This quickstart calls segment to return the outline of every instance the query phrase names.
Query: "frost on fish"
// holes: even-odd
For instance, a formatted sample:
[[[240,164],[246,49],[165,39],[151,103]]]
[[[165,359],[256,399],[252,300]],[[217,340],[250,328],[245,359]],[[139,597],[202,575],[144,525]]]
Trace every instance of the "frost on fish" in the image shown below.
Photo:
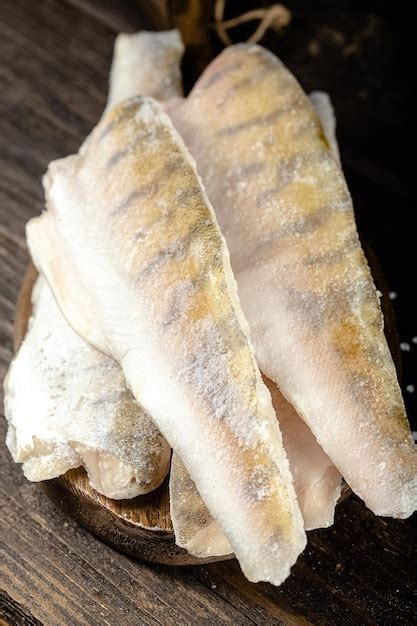
[[[335,506],[341,494],[341,475],[319,445],[308,427],[297,414],[291,405],[287,402],[273,382],[263,378],[270,391],[274,408],[277,416],[294,483],[295,490],[306,530],[328,527],[333,523]],[[196,487],[178,456],[174,453],[171,464],[169,489],[171,517],[177,544],[198,557],[223,556],[230,554],[232,550],[220,527],[212,517],[200,496]]]
[[[309,426],[320,444],[341,472],[350,486],[376,514],[407,518],[417,506],[417,453],[413,443],[395,370],[383,332],[383,320],[375,287],[358,238],[351,199],[341,170],[331,153],[317,116],[296,80],[276,57],[258,46],[237,45],[228,48],[209,66],[185,101],[170,108],[170,114],[194,157],[228,245],[242,305],[248,321],[258,363],[265,375],[275,381],[284,395]]]
[[[27,225],[28,242],[36,266],[43,271],[68,321],[87,340],[120,362],[132,393],[150,415],[184,463],[213,517],[218,521],[249,580],[266,580],[280,585],[307,542],[270,396],[264,385],[249,342],[247,324],[241,310],[225,244],[186,148],[166,115],[152,99],[136,97],[118,106],[105,116],[76,155],[51,163],[45,181],[47,211]]]
[[[139,94],[153,97],[159,100],[164,100],[182,94],[182,80],[180,66],[184,48],[180,33],[176,29],[171,31],[153,32],[142,31],[132,34],[120,33],[115,40],[113,60],[110,75],[110,83],[108,100],[106,110],[110,109],[124,100]]]
[[[47,284],[39,277],[33,292],[33,313],[28,332],[11,366],[5,382],[5,413],[8,424],[7,444],[15,461],[22,463],[25,476],[34,482],[54,478],[73,468],[82,466],[86,469],[91,485],[98,491],[108,497],[117,499],[134,497],[157,488],[167,474],[171,450],[147,414],[141,409],[128,389],[120,366],[113,360],[89,345],[74,332],[63,317]]]

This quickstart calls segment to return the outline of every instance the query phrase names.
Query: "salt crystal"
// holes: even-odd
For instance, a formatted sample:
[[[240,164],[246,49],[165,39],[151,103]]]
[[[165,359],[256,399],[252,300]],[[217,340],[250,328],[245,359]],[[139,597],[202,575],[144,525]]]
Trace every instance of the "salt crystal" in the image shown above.
[[[383,295],[381,291],[377,289],[377,294],[380,299],[381,297],[382,299]]]
[[[410,352],[410,344],[407,342],[401,342],[400,345],[400,349],[403,351]]]
[[[415,386],[414,384],[410,384],[406,386],[406,389],[408,393],[413,393],[415,390]]]
[[[389,293],[389,297],[392,301],[393,300],[397,298],[397,292],[393,291],[390,291]]]
[[[411,341],[413,342],[411,343],[417,344],[417,336],[414,336]]]

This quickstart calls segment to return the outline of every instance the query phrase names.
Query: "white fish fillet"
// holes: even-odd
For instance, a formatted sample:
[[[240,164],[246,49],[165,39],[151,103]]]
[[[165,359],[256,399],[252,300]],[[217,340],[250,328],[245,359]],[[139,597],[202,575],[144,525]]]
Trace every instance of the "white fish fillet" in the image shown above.
[[[274,383],[265,378],[265,382],[270,390],[274,407],[282,434],[284,447],[286,451],[297,497],[306,530],[328,527],[333,523],[335,507],[341,492],[341,475],[316,441],[310,430],[282,395]],[[201,498],[195,485],[175,452],[172,458],[170,476],[170,510],[177,544],[198,557],[222,556],[230,554],[232,550],[219,525],[215,522]]]
[[[282,434],[284,446],[288,457],[294,485],[306,530],[327,527],[333,523],[335,507],[341,492],[341,475],[319,445],[308,427],[297,414],[293,408],[283,397],[274,383],[265,379],[270,391]],[[230,545],[221,530],[208,511],[185,467],[175,452],[172,457],[170,477],[170,510],[177,544],[196,556],[205,557],[226,555],[232,552]],[[336,124],[333,109],[328,95],[324,92],[314,92],[309,96],[319,116],[327,139],[336,159],[340,160],[335,131]],[[167,103],[168,111],[181,104],[181,98]]]
[[[113,360],[89,345],[74,332],[62,316],[48,286],[39,277],[33,292],[33,312],[29,329],[18,353],[11,365],[5,384],[5,414],[9,424],[7,444],[15,461],[23,463],[24,474],[29,480],[36,481],[51,479],[64,473],[69,469],[83,466],[86,470],[91,484],[96,490],[110,498],[129,498],[146,493],[158,487],[168,471],[171,450],[151,420],[138,405],[126,385],[120,366]]]
[[[113,60],[110,75],[109,95],[106,110],[110,109],[117,104],[138,94],[150,96],[160,100],[165,100],[182,94],[182,81],[180,65],[184,49],[184,45],[178,30],[154,32],[141,31],[133,34],[120,33],[115,40]]]
[[[29,334],[15,359],[5,388],[6,416],[9,421],[7,440],[14,460],[23,462],[23,469],[27,479],[39,481],[56,477],[68,470],[82,465],[86,468],[91,485],[102,494],[117,499],[134,497],[155,489],[164,479],[169,467],[169,446],[157,430],[149,416],[138,406],[133,410],[134,399],[128,391],[119,364],[87,344],[72,331],[53,299],[45,282],[40,280],[36,288],[37,302]],[[141,32],[132,35],[120,34],[116,39],[114,57],[110,80],[109,107],[138,91],[163,98],[181,94],[180,62],[183,51],[183,45],[178,30],[157,33]],[[68,407],[79,406],[79,410],[63,411]],[[131,440],[126,431],[130,423],[132,430]],[[61,383],[70,380],[68,388]],[[82,395],[88,390],[87,401]],[[94,421],[94,406],[98,411]],[[83,380],[87,370],[88,380]]]
[[[320,444],[338,468],[350,486],[376,514],[406,518],[415,510],[417,499],[417,454],[411,435],[395,370],[383,332],[383,322],[376,290],[357,235],[351,199],[340,168],[332,156],[317,118],[307,98],[294,78],[279,60],[261,47],[239,45],[228,48],[210,65],[182,105],[173,107],[170,113],[194,157],[228,245],[242,305],[249,323],[257,360],[262,371],[277,384],[284,395],[310,427]]]
[[[130,388],[183,461],[212,515],[219,523],[248,579],[281,583],[307,542],[269,393],[263,383],[250,346],[246,321],[241,311],[227,251],[212,210],[198,180],[193,162],[168,118],[153,99],[137,97],[115,107],[100,122],[78,154],[50,164],[45,181],[48,211],[27,224],[28,243],[36,266],[42,270],[68,320],[82,337],[120,361]]]

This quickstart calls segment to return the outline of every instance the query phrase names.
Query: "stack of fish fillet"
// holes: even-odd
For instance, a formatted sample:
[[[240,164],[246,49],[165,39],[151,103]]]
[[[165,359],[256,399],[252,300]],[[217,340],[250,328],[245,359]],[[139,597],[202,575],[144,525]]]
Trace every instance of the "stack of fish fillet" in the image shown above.
[[[208,67],[187,98],[182,98],[180,64],[184,46],[177,31],[117,36],[111,73],[108,102],[102,118],[76,154],[51,163],[44,178],[46,210],[27,224],[27,240],[39,277],[32,294],[33,311],[29,329],[5,381],[8,448],[33,482],[52,478],[83,465],[93,488],[111,498],[132,498],[156,489],[170,471],[171,514],[177,543],[198,557],[235,554],[248,580],[283,583],[306,544],[306,530],[332,525],[342,478],[376,515],[408,517],[417,504],[417,457],[393,363],[385,340],[378,296],[357,235],[352,203],[339,163],[332,110],[327,95],[316,93],[309,100],[293,76],[275,56],[259,46],[235,45],[222,52]]]

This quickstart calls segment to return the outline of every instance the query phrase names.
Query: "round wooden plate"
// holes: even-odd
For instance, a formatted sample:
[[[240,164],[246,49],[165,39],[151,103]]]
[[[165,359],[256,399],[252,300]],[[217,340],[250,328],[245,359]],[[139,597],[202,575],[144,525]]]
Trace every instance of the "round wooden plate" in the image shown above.
[[[95,491],[89,484],[85,471],[78,467],[55,479],[42,482],[43,487],[56,503],[88,530],[105,542],[132,556],[157,563],[175,565],[201,564],[233,558],[232,556],[201,559],[190,554],[176,545],[169,510],[169,502],[168,479],[152,493],[132,499],[119,501],[109,499]],[[14,347],[16,352],[25,336],[31,312],[31,292],[38,273],[31,263],[27,270],[20,291],[16,307],[14,334]],[[371,250],[365,249],[377,287],[385,296],[382,301],[387,335],[391,350],[398,369],[400,362],[399,344],[392,307],[388,295],[388,289],[378,263]],[[350,492],[349,488],[344,484],[341,499],[346,498]]]

